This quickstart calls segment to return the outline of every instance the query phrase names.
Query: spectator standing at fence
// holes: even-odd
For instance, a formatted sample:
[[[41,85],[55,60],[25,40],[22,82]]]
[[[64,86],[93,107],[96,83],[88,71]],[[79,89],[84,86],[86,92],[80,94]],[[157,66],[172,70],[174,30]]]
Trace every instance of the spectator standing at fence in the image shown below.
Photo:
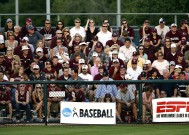
[[[31,111],[30,107],[31,108],[29,103],[30,99],[29,92],[26,88],[26,85],[25,84],[21,84],[17,87],[19,88],[17,89],[15,94],[16,104],[16,114],[18,122],[19,122],[20,118],[20,110],[22,109],[26,110],[26,120],[27,122],[31,121]]]
[[[126,20],[124,17],[121,21],[122,24],[120,28],[119,26],[119,35],[122,36],[124,35],[122,35],[123,31],[127,31],[127,37],[128,35],[133,42],[134,37],[135,37],[133,28],[131,28],[128,24],[127,20]]]
[[[81,26],[81,20],[78,18],[77,17],[74,21],[75,26],[74,27],[70,29],[70,36],[73,38],[74,37],[76,33],[80,34],[82,38],[82,40],[83,42],[86,36],[86,33],[84,28],[82,27]]]
[[[95,101],[102,101],[102,100],[104,97],[106,93],[110,93],[112,97],[113,101],[115,101],[117,93],[117,88],[115,84],[99,84],[97,88],[97,90],[95,96]],[[110,78],[108,73],[109,72],[105,71],[104,70],[103,77],[100,81],[112,81],[114,80]]]
[[[157,29],[157,34],[160,35],[162,40],[161,39],[162,42],[160,43],[164,44],[165,38],[166,33],[170,30],[168,26],[165,25],[165,20],[162,18],[160,18],[159,21],[159,25],[155,26],[156,31]]]
[[[14,25],[11,18],[8,18],[6,21],[6,25],[4,30],[5,38],[6,39],[8,39],[8,37],[7,33],[11,31],[12,32],[14,32]]]
[[[152,31],[150,27],[150,25],[149,20],[145,20],[142,27],[139,29],[140,41],[143,45],[143,41],[146,37],[150,36],[150,35]]]
[[[186,90],[188,85],[185,83],[180,82],[180,83],[177,84],[178,89],[177,87],[178,91],[178,96],[181,97],[187,97]],[[179,74],[179,80],[188,80],[184,77],[186,77],[186,75],[184,71],[181,71]]]
[[[42,86],[41,84],[36,84],[33,92],[32,93],[32,99],[34,103],[33,105],[35,110],[34,111],[34,115],[36,115],[36,113],[41,120],[43,116],[42,117],[43,102],[43,98],[44,96]]]
[[[22,36],[26,36],[28,33],[28,29],[27,29],[29,25],[32,25],[32,19],[30,18],[26,18],[25,24],[21,29],[21,33],[24,35]],[[34,31],[37,31],[36,27],[34,27]]]
[[[7,111],[8,109],[8,115],[9,113],[8,118],[12,118],[12,108],[11,99],[11,95],[10,90],[6,89],[6,86],[5,85],[1,85],[0,88],[0,110],[1,112],[3,108],[4,109]]]
[[[132,47],[131,40],[128,38],[126,38],[125,41],[124,46],[120,47],[119,52],[120,53],[122,53],[124,57],[126,64],[131,58],[133,53],[134,51],[135,53],[136,49],[133,45]]]
[[[97,34],[98,38],[98,42],[99,40],[103,45],[104,48],[106,45],[106,43],[107,41],[112,39],[112,34],[109,30],[108,32],[108,24],[107,23],[103,23],[101,27],[101,29]]]
[[[176,44],[176,46],[179,46],[180,45],[180,41],[182,36],[177,29],[177,25],[178,24],[175,23],[171,24],[171,30],[168,32],[167,32],[165,37],[169,37],[171,40],[171,42]]]
[[[55,34],[55,30],[51,27],[51,23],[50,20],[46,19],[48,20],[45,20],[45,23],[44,26],[45,24],[44,28],[43,28],[39,31],[41,35],[43,35],[45,40],[44,45],[45,43],[45,47],[50,47],[51,41],[53,36],[54,38]]]
[[[189,37],[188,39],[189,32],[189,28],[187,20],[183,19],[181,21],[181,26],[178,30],[180,34],[181,32],[181,36],[184,37],[185,37],[185,38],[188,42]]]
[[[88,19],[85,27],[86,35],[86,40],[84,41],[89,42],[91,42],[92,41],[94,37],[99,31],[97,27],[95,27],[95,23],[94,19]]]

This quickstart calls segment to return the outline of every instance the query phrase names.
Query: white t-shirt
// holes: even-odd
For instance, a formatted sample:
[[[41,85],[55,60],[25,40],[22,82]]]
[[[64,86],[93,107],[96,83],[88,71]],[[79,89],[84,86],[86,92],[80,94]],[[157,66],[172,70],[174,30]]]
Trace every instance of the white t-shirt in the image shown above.
[[[162,61],[164,62],[159,62],[156,60],[152,63],[152,67],[156,68],[156,70],[157,68],[159,72],[162,76],[163,74],[163,70],[165,69],[169,69],[169,62],[166,60]]]
[[[129,74],[132,78],[132,80],[138,80],[138,76],[140,75],[143,70],[140,66],[137,66],[136,70],[135,70],[131,67],[130,66],[127,70],[127,74]]]
[[[160,28],[160,25],[159,25],[155,27],[157,31],[157,34],[161,36],[163,40],[164,38],[165,40],[165,36],[168,31],[170,31],[169,27],[168,26],[164,26],[164,28]]]
[[[76,33],[79,33],[82,37],[84,39],[86,35],[85,30],[83,27],[81,27],[78,29],[75,28],[77,27],[74,27],[70,29],[70,34],[72,38],[74,37]]]
[[[93,81],[93,76],[90,74],[85,74],[81,73],[77,76],[81,77],[84,81]]]
[[[119,53],[123,54],[125,58],[124,57],[125,61],[129,61],[132,57],[134,51],[135,53],[136,49],[135,47],[131,45],[129,48],[126,48],[126,46],[121,46],[119,50]]]
[[[107,41],[112,39],[112,33],[108,31],[105,33],[101,31],[97,33],[98,39],[103,45],[105,48],[106,44]]]

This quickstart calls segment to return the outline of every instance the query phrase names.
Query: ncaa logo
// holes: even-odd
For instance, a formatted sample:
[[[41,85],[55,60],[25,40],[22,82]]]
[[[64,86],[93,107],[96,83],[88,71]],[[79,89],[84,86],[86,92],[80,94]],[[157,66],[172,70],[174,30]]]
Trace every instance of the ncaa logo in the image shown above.
[[[72,115],[72,111],[68,108],[64,108],[62,111],[63,116],[66,117],[70,117]]]

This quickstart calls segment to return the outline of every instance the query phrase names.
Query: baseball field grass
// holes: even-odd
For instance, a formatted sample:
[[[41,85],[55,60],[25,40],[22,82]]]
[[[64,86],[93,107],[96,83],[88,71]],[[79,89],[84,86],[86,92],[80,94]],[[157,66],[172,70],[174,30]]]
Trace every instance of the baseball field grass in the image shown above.
[[[37,125],[39,126],[33,125],[26,125],[18,126],[20,125],[12,126],[0,126],[0,135],[188,135],[189,133],[189,125],[187,124],[144,124],[130,125],[124,124],[126,125],[55,125],[51,126]]]

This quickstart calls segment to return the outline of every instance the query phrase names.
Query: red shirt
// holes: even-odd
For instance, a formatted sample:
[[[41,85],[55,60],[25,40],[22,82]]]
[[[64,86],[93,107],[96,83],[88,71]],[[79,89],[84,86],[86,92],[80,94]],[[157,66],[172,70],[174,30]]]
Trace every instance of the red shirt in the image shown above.
[[[0,90],[0,101],[11,101],[11,95],[9,90],[5,90],[5,92],[2,92],[2,90]]]
[[[124,43],[122,41],[118,40],[115,42],[113,40],[109,40],[106,42],[106,46],[107,44],[110,48],[113,44],[118,44],[119,46],[120,47],[124,45]]]

